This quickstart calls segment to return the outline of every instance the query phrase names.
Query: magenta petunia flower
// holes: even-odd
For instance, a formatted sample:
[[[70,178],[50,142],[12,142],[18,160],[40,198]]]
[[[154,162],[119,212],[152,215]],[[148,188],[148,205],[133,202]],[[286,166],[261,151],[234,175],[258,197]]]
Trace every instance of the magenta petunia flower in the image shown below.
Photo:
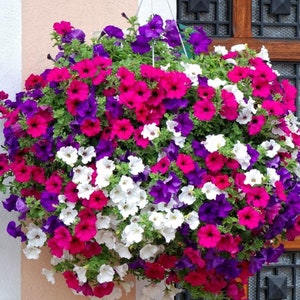
[[[218,226],[216,226],[212,224],[207,224],[200,228],[197,233],[198,240],[198,244],[202,247],[207,248],[211,248],[216,247],[219,242],[221,239],[221,234],[217,227]]]
[[[202,100],[204,101],[197,101],[195,104],[193,108],[195,117],[201,121],[209,121],[214,117],[216,113],[216,109],[215,106],[212,101]]]
[[[237,212],[239,223],[244,226],[250,229],[254,229],[254,228],[258,227],[259,223],[263,220],[261,213],[254,208],[250,206],[247,206],[241,209]]]

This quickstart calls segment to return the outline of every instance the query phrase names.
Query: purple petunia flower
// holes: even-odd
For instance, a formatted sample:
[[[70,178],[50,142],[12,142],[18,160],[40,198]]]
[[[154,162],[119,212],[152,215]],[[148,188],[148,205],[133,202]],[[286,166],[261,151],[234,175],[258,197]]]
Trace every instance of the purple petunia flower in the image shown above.
[[[202,158],[206,158],[209,153],[207,149],[205,148],[204,144],[199,142],[195,140],[193,140],[192,143],[192,147],[194,151],[194,153],[195,155],[200,157]]]
[[[135,41],[131,43],[131,47],[133,52],[136,53],[140,54],[144,54],[150,51],[151,49],[151,47],[149,43],[150,39],[146,37],[140,35],[138,36],[137,36]]]
[[[149,193],[154,199],[153,203],[156,204],[163,202],[165,203],[169,203],[170,200],[172,195],[168,187],[162,180],[158,180],[156,184],[152,186],[149,192]]]
[[[259,157],[259,152],[248,144],[247,145],[247,151],[250,157],[251,157],[250,161],[250,165],[249,165],[248,169],[251,169],[254,164],[255,164]]]
[[[228,280],[232,279],[237,278],[241,271],[241,270],[238,265],[238,262],[234,259],[225,259],[220,265],[216,267],[216,271],[221,274]]]
[[[177,158],[179,150],[179,146],[176,145],[174,141],[172,141],[168,144],[170,145],[164,149],[164,151],[169,159],[171,161],[175,161]]]
[[[279,168],[280,163],[281,161],[279,155],[276,156],[270,160],[266,162],[266,166],[269,168],[275,168],[275,169]]]
[[[118,39],[122,39],[124,38],[124,34],[122,30],[118,27],[111,25],[106,26],[103,30],[105,34],[106,33],[109,37],[114,37]]]
[[[186,108],[188,106],[189,102],[189,100],[185,99],[164,99],[163,103],[166,109],[175,112],[179,110],[181,108]]]
[[[76,110],[77,113],[80,118],[77,118],[79,122],[86,118],[90,118],[92,119],[96,118],[97,112],[97,106],[96,99],[92,96],[87,99],[88,100],[82,101],[77,105]]]
[[[44,140],[39,140],[37,143],[33,144],[33,150],[37,159],[38,159],[41,161],[46,161],[53,157],[54,157],[54,155],[52,151],[53,145],[53,141],[52,143],[51,139],[42,139]]]
[[[56,216],[52,215],[47,219],[43,221],[43,224],[42,229],[45,233],[52,234],[54,233],[55,229],[63,225],[64,223]]]
[[[262,267],[263,265],[266,261],[265,256],[264,258],[261,254],[256,256],[251,257],[250,262],[249,269],[252,274],[254,274],[259,271]]]
[[[15,238],[20,237],[21,237],[21,241],[23,242],[27,240],[27,238],[23,231],[21,229],[21,224],[17,226],[16,227],[16,223],[14,221],[10,221],[8,224],[6,229],[8,234]]]
[[[58,137],[57,140],[56,145],[57,143],[57,147],[58,151],[61,147],[63,147],[71,146],[77,149],[79,149],[80,145],[79,143],[74,140],[74,136],[71,134],[69,134],[66,139],[63,140],[61,137]]]
[[[165,40],[170,47],[174,47],[182,45],[181,44],[180,34],[177,28],[176,23],[174,20],[166,20],[165,33],[164,31]]]
[[[113,118],[118,118],[122,116],[123,115],[123,111],[122,106],[118,101],[117,99],[111,96],[110,96],[106,98],[106,102],[105,106],[106,110],[110,113]]]
[[[115,148],[113,144],[113,142],[104,140],[100,140],[95,150],[96,152],[96,159],[99,160],[104,157],[107,156],[111,156],[113,153]]]
[[[105,49],[103,45],[101,44],[96,44],[98,45],[94,45],[93,48],[93,52],[94,56],[110,57],[108,53]]]
[[[278,262],[278,258],[281,256],[284,251],[284,246],[282,243],[281,245],[275,248],[276,247],[271,247],[264,249],[262,249],[261,254],[266,258],[266,262],[269,263],[274,263]]]
[[[163,32],[163,22],[162,18],[158,15],[154,15],[152,19],[146,24],[142,26],[138,27],[140,28],[138,29],[141,36],[152,39],[154,38],[158,38]]]
[[[202,180],[205,174],[207,174],[207,170],[199,167],[198,163],[195,163],[195,167],[194,170],[186,174],[187,179],[188,177],[189,184],[193,185],[197,187],[198,186],[202,183]]]
[[[71,43],[73,39],[74,40],[78,40],[82,43],[84,43],[85,39],[85,34],[82,30],[78,29],[73,29],[65,35],[63,36],[62,41],[64,43]]]
[[[174,121],[175,121],[179,124],[175,127],[175,129],[177,132],[181,132],[181,135],[186,137],[186,136],[190,135],[189,134],[192,130],[194,126],[193,122],[192,121],[189,116],[189,113],[182,113],[177,116]]]
[[[198,55],[202,53],[208,52],[208,47],[212,41],[210,38],[208,38],[205,32],[202,27],[197,26],[196,28],[195,26],[196,32],[191,33],[190,38],[189,36],[188,42],[193,46],[195,55]]]
[[[179,178],[174,172],[170,172],[169,176],[164,182],[168,188],[168,192],[172,193],[173,194],[177,194],[180,189],[181,184],[181,180]]]
[[[49,212],[52,212],[56,210],[56,205],[60,204],[59,203],[58,196],[57,194],[46,191],[43,191],[41,195],[41,197],[40,202],[44,209]]]

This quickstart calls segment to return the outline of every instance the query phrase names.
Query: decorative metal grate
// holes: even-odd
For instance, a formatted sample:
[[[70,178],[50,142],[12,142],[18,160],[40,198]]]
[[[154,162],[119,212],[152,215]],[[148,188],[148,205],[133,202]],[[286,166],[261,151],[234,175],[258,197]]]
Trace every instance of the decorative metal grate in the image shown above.
[[[201,25],[209,36],[218,37],[228,37],[232,36],[232,5],[231,0],[204,0],[200,1],[186,0],[177,0],[177,22],[186,26]]]
[[[250,278],[249,287],[248,300],[299,300],[300,298],[300,252],[285,252],[281,257],[278,262],[279,263],[274,263],[264,266],[260,272]]]
[[[272,67],[279,72],[280,76],[280,78],[284,78],[289,80],[297,89],[299,92],[300,90],[300,63],[277,62],[272,62]],[[297,111],[296,116],[297,114],[298,119],[300,119],[300,93],[298,92],[297,100],[296,101]]]
[[[300,1],[296,0],[281,1],[271,0],[252,0],[252,32],[254,37],[273,38],[295,39],[300,37]]]

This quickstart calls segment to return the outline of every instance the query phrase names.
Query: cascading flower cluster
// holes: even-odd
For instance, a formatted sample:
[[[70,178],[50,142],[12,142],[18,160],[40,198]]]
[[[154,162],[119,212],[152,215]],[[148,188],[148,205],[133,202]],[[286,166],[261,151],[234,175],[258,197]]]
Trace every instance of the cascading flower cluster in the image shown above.
[[[134,18],[128,19],[131,26],[126,33],[112,25],[105,27],[99,36],[93,38],[90,44],[85,42],[85,34],[65,21],[54,24],[53,38],[60,51],[53,60],[55,66],[39,75],[31,74],[25,82],[25,90],[17,94],[13,102],[1,91],[1,111],[4,121],[4,153],[0,154],[1,190],[8,190],[10,196],[2,202],[5,209],[19,212],[18,223],[11,221],[6,228],[9,234],[25,243],[24,253],[28,259],[38,259],[42,246],[47,246],[52,254],[53,270],[42,270],[52,282],[54,270],[63,274],[69,287],[80,294],[107,299],[119,298],[118,284],[129,272],[152,283],[146,289],[144,299],[172,299],[181,287],[188,289],[194,297],[212,296],[216,299],[242,299],[247,279],[261,268],[263,264],[276,261],[285,249],[277,243],[278,237],[293,240],[300,232],[300,206],[299,155],[300,135],[297,119],[294,115],[296,90],[287,80],[280,81],[276,72],[271,68],[265,48],[259,54],[244,45],[237,45],[228,50],[220,46],[208,54],[209,39],[201,27],[188,28],[180,35],[174,21],[164,21],[156,14],[145,25],[139,26]]]

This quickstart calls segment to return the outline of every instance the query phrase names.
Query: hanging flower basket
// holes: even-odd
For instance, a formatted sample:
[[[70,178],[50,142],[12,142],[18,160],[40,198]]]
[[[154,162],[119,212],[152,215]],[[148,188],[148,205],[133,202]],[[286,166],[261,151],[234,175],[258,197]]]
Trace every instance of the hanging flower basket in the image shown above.
[[[14,102],[2,91],[0,108],[4,122],[4,153],[0,154],[1,174],[1,188],[10,195],[2,204],[9,211],[18,211],[18,222],[11,221],[6,228],[9,234],[25,243],[24,253],[28,259],[37,259],[42,250],[50,249],[53,270],[43,271],[51,281],[54,271],[62,273],[68,286],[79,294],[112,299],[118,285],[130,273],[150,282],[144,289],[146,299],[173,299],[181,288],[189,290],[193,298],[242,299],[247,278],[261,269],[263,264],[276,261],[284,250],[277,238],[293,240],[300,233],[299,218],[300,209],[299,154],[300,137],[297,120],[294,115],[296,90],[287,80],[279,80],[277,72],[271,68],[266,49],[258,53],[244,45],[238,45],[227,50],[220,45],[208,54],[209,39],[201,27],[187,28],[180,34],[174,21],[164,21],[155,14],[146,25],[139,26],[134,18],[128,19],[130,26],[126,32],[112,25],[105,27],[99,36],[86,43],[84,33],[65,21],[54,24],[53,40],[58,49],[57,57],[52,58],[54,66],[39,75],[31,74],[25,82],[25,90],[17,94]]]

